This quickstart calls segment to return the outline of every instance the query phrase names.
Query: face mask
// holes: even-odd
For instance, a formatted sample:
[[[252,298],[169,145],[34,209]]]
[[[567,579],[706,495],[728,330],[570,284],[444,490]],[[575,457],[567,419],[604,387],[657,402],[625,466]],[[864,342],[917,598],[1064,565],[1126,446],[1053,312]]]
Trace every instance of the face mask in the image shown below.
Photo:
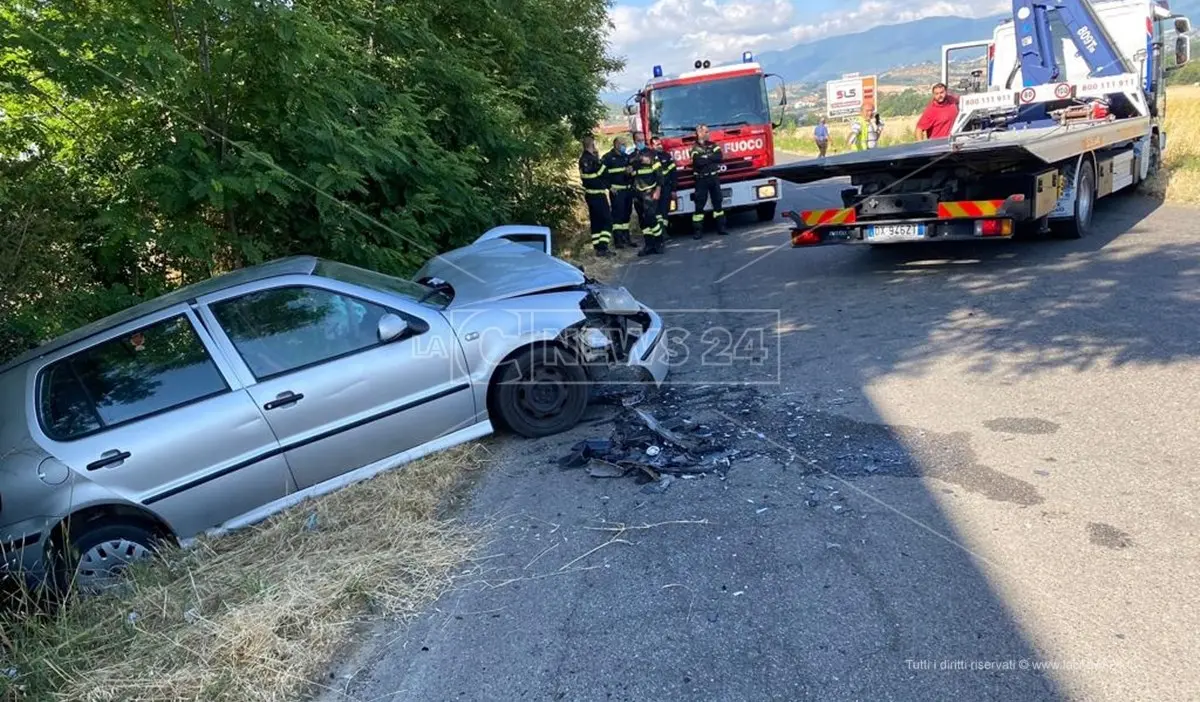
[[[637,150],[643,150],[646,148],[646,144],[643,142],[636,142],[635,145]]]
[[[628,154],[632,154],[634,151],[633,147],[627,145],[623,147],[623,153]]]

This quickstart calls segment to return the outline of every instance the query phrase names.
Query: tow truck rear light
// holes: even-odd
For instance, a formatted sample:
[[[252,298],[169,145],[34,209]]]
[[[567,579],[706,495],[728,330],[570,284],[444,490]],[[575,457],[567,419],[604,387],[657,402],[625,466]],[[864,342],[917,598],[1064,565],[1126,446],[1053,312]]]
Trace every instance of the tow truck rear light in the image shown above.
[[[821,238],[819,234],[815,229],[799,230],[792,230],[792,246],[806,246],[817,245],[821,243]]]
[[[1010,236],[1013,230],[1013,224],[1011,219],[990,219],[986,220],[981,220],[976,222],[976,233],[980,236],[987,237]]]

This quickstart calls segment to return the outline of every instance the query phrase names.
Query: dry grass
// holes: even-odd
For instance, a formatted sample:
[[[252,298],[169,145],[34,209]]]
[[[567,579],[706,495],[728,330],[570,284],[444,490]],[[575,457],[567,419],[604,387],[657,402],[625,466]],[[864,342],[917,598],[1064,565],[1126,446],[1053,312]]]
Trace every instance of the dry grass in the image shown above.
[[[819,153],[812,137],[813,126],[776,131],[775,142],[777,149],[790,153],[815,156]],[[889,146],[913,142],[918,115],[883,118],[884,128],[880,146]],[[830,143],[827,155],[845,153],[851,150],[847,145],[850,129],[848,122],[830,121],[828,125],[830,130]]]
[[[5,657],[0,668],[0,700],[191,700],[247,702],[292,700],[319,689],[331,660],[359,623],[370,616],[412,617],[448,587],[452,570],[467,559],[479,541],[478,533],[444,515],[459,487],[483,463],[484,447],[474,444],[442,453],[295,508],[254,529],[202,542],[194,548],[132,570],[124,592],[74,602],[51,613],[3,615]]]
[[[1167,147],[1164,153],[1163,167],[1155,178],[1147,183],[1147,190],[1170,203],[1194,205],[1200,204],[1200,86],[1171,86],[1168,90],[1165,126],[1167,137]]]

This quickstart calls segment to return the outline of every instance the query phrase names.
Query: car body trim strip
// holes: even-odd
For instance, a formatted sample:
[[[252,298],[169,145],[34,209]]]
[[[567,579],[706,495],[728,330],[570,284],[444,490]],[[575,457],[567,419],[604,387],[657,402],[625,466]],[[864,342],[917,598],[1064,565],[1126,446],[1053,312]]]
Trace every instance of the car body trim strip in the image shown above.
[[[397,406],[312,436],[271,449],[213,472],[145,498],[143,504],[150,505],[202,485],[283,453],[300,448],[394,415],[469,389],[471,385],[463,383],[426,396],[414,401]]]

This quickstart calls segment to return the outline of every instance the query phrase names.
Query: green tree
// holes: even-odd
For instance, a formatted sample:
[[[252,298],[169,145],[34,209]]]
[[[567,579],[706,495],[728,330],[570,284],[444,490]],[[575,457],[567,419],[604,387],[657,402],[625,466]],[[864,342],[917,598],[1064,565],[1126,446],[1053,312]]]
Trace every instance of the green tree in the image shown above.
[[[434,252],[464,243],[489,226],[512,219],[557,225],[568,215],[575,196],[563,179],[571,140],[590,131],[606,110],[597,97],[607,74],[620,66],[605,54],[608,0],[309,0],[69,0],[46,3],[18,0],[0,7],[0,286],[0,356],[134,301],[228,269],[287,254],[310,253],[393,273],[408,272]]]
[[[929,101],[928,93],[909,88],[901,92],[885,94],[881,97],[878,110],[881,116],[904,116],[920,114]]]

